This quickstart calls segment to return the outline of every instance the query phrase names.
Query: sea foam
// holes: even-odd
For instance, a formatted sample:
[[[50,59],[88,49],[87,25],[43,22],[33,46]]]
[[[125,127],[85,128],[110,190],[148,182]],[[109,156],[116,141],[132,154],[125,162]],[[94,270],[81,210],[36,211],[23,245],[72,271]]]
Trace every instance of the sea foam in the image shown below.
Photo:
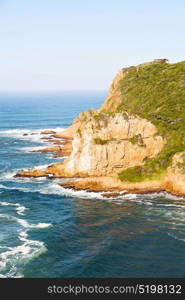
[[[25,232],[21,231],[20,233],[19,231],[19,239],[22,244],[15,247],[9,247],[8,250],[0,254],[0,272],[1,272],[0,276],[1,278],[14,277],[23,277],[23,276],[20,272],[20,264],[23,265],[27,263],[34,257],[34,258],[47,251],[47,249],[44,243],[44,242],[32,240],[30,240],[29,241],[27,232]]]
[[[33,224],[29,224],[26,220],[22,219],[16,218],[17,222],[22,226],[25,228],[39,228],[37,229],[42,228],[47,228],[52,226],[52,224],[48,223],[43,223]]]

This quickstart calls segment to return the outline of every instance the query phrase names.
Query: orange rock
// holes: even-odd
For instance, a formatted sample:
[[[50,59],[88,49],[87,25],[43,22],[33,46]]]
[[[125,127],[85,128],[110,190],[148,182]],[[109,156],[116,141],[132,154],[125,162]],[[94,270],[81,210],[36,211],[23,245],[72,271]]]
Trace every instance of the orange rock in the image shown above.
[[[63,141],[55,139],[51,139],[50,142],[57,145],[63,145]]]
[[[52,156],[55,158],[68,156],[72,153],[68,151],[64,151],[62,150],[60,151],[59,151],[55,154]]]
[[[60,186],[67,188],[71,188],[75,190],[87,190],[93,192],[101,192],[110,191],[110,194],[107,193],[102,195],[106,196],[113,195],[113,192],[117,197],[122,191],[121,195],[125,195],[127,193],[152,193],[157,192],[164,191],[164,185],[162,181],[150,181],[130,184],[119,180],[117,178],[109,177],[90,177],[88,178],[80,178],[79,180],[64,182],[59,183]]]
[[[45,130],[40,133],[42,134],[55,134],[56,132],[52,130]]]
[[[53,135],[53,137],[58,138],[73,139],[74,135],[79,127],[80,126],[80,122],[74,122],[74,124],[73,124],[69,127],[62,131]]]
[[[51,178],[59,177],[80,178],[78,181],[74,180],[60,183],[61,186],[78,190],[87,190],[95,192],[102,192],[103,197],[116,197],[121,194],[130,193],[149,193],[165,191],[178,195],[185,195],[185,157],[185,153],[176,154],[173,158],[172,164],[165,173],[157,180],[150,180],[142,182],[133,183],[123,182],[119,180],[117,176],[120,171],[131,167],[142,166],[148,158],[155,157],[162,149],[166,142],[162,136],[158,135],[158,131],[155,125],[148,120],[127,112],[118,112],[117,109],[123,102],[123,98],[121,86],[122,82],[127,75],[129,67],[121,70],[113,81],[107,99],[100,109],[96,111],[92,110],[80,113],[73,123],[70,127],[58,133],[50,130],[41,131],[42,134],[50,134],[53,140],[48,140],[58,146],[50,147],[31,152],[54,152],[56,157],[68,156],[63,163],[59,163],[48,166],[45,171],[37,170],[31,170],[19,172],[16,177],[35,177],[48,176]],[[137,140],[138,135],[140,137],[138,142]],[[108,191],[108,193],[103,192]]]
[[[40,177],[44,177],[46,176],[45,172],[37,169],[31,169],[27,171],[21,171],[16,174],[15,177],[33,177],[35,178]]]
[[[55,152],[59,151],[63,148],[59,146],[52,146],[54,147],[50,147],[42,149],[30,151],[31,152],[40,152],[42,153]]]

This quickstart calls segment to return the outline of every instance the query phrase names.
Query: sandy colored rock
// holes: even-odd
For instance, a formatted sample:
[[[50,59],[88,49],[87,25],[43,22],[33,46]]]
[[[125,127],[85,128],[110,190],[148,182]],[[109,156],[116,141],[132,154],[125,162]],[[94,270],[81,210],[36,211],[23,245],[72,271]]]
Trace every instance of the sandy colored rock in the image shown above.
[[[48,167],[44,169],[46,170],[32,169],[25,171],[21,171],[16,174],[15,177],[48,177],[48,175],[52,175],[53,179],[55,177],[60,177],[62,178],[67,176],[63,175],[63,163],[61,162],[59,162],[54,164],[48,166]]]
[[[120,70],[114,79],[109,90],[108,95],[104,103],[99,110],[99,112],[103,112],[101,111],[108,112],[113,112],[118,105],[122,103],[121,91],[120,86],[121,82],[126,75],[128,71],[129,68],[125,68]]]
[[[53,156],[53,158],[65,157],[70,155],[72,153],[68,151],[64,151],[63,150],[56,152]]]
[[[48,141],[50,142],[52,139],[52,137],[48,137],[47,135],[47,137],[45,136],[41,138],[41,140]]]
[[[185,165],[184,164],[185,152],[181,152],[183,153],[178,153],[174,155],[173,159],[172,164],[168,169],[166,173],[158,180],[151,180],[142,182],[134,183],[123,182],[118,179],[114,177],[100,177],[82,178],[78,180],[71,181],[63,183],[63,182],[59,184],[66,188],[70,188],[76,190],[86,190],[96,192],[110,191],[110,193],[101,194],[104,197],[116,197],[120,196],[120,192],[124,192],[124,194],[131,193],[138,194],[157,193],[166,191],[167,192],[177,196],[185,196],[185,170],[181,167]]]
[[[76,122],[66,129],[58,133],[54,134],[53,133],[53,137],[58,138],[63,138],[72,139],[80,124],[77,122]]]
[[[119,179],[111,177],[93,177],[91,178],[80,178],[82,179],[72,181],[64,182],[59,183],[60,186],[67,188],[71,188],[75,190],[87,190],[93,192],[115,191],[124,191],[138,193],[146,193],[150,192],[150,193],[163,191],[164,189],[164,185],[162,181],[150,181],[138,183],[130,184],[131,183],[121,182]]]
[[[54,176],[52,177],[65,177],[65,175],[63,173],[63,164],[62,162],[58,162],[58,163],[53,164],[49,166],[46,168],[45,173],[46,175],[51,174]]]
[[[184,196],[185,194],[185,169],[180,166],[184,166],[185,152],[181,152],[174,155],[173,159],[172,164],[168,169],[165,179],[165,189],[166,191],[171,193],[172,194],[180,196]]]
[[[60,146],[52,146],[54,147],[49,147],[37,150],[29,151],[34,153],[37,152],[35,153],[39,152],[43,153],[56,152],[61,150],[63,148]]]
[[[152,190],[138,189],[134,189],[129,191],[119,192],[120,193],[116,192],[108,193],[107,192],[105,193],[100,194],[105,198],[117,198],[121,196],[124,196],[130,194],[148,194],[157,193],[164,192],[164,190],[158,189],[157,188],[154,190],[150,189]]]
[[[32,177],[36,178],[40,177],[44,177],[46,176],[45,172],[38,169],[32,169],[25,171],[21,171],[16,174],[15,177]]]
[[[50,142],[53,144],[59,145],[63,145],[63,142],[61,140],[57,139],[53,140],[55,139],[51,139]]]
[[[61,157],[68,156],[71,154],[72,150],[72,146],[71,142],[68,141],[64,144],[63,145],[62,149],[53,155],[54,159],[55,158]]]
[[[52,130],[45,130],[40,133],[42,134],[55,134],[56,132]]]
[[[58,133],[53,135],[53,137],[58,138],[62,138],[66,139],[71,140],[75,137],[74,136],[78,130],[82,123],[82,122],[86,122],[90,117],[98,112],[94,110],[86,110],[88,111],[81,112],[77,118],[75,118],[72,124],[72,125]]]
[[[144,165],[146,160],[154,157],[162,150],[167,141],[159,135],[156,127],[150,120],[144,119],[134,114],[119,110],[119,106],[123,104],[122,85],[124,79],[133,67],[121,69],[112,84],[105,102],[98,111],[90,110],[83,112],[75,119],[70,127],[58,133],[50,130],[40,132],[44,135],[50,134],[51,136],[46,140],[56,145],[31,152],[54,152],[54,157],[60,157],[69,156],[64,161],[49,166],[44,171],[35,169],[26,171],[19,172],[16,176],[21,177],[39,177],[46,176],[52,178],[76,178],[67,182],[61,182],[60,185],[65,188],[71,188],[77,190],[87,190],[95,192],[102,192],[102,197],[116,197],[121,194],[130,193],[151,193],[155,192],[166,191],[179,196],[185,195],[185,152],[175,153],[171,166],[167,169],[163,175],[159,175],[158,180],[150,180],[134,183],[123,182],[118,179],[118,173],[123,170],[132,167]],[[135,70],[137,71],[151,62],[137,66]],[[162,122],[171,122],[173,121],[163,118]],[[162,117],[159,115],[155,121]],[[175,120],[174,122],[181,121]]]
[[[156,134],[157,131],[155,126],[147,120],[131,115],[126,118],[120,113],[116,113],[116,114],[107,118],[98,121],[92,116],[87,122],[83,123],[78,131],[74,136],[72,144],[72,152],[68,159],[65,160],[65,168],[66,172],[75,177],[75,174],[81,173],[85,176],[107,176],[116,174],[121,170],[138,165],[142,165],[144,160],[154,156],[161,151],[164,144],[162,137]],[[132,138],[137,135],[140,135],[143,141],[143,146],[132,143]],[[96,143],[96,140],[105,141],[105,144],[100,144]]]

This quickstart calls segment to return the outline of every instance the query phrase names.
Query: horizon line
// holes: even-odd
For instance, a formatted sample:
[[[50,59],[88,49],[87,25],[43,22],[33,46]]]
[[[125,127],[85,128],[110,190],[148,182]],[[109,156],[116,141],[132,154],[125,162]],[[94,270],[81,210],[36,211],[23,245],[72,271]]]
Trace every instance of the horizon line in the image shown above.
[[[7,95],[11,95],[15,94],[20,95],[27,95],[32,94],[37,95],[41,95],[58,94],[69,94],[80,93],[84,94],[89,93],[100,93],[104,94],[109,92],[106,90],[55,90],[50,90],[46,91],[42,90],[43,91],[37,90],[39,91],[34,90],[32,91],[0,91],[0,96],[3,95],[3,96]]]
[[[79,89],[75,90],[0,90],[0,93],[54,93],[71,92],[104,92],[107,90],[105,89],[87,89],[89,90],[84,89],[80,90]]]

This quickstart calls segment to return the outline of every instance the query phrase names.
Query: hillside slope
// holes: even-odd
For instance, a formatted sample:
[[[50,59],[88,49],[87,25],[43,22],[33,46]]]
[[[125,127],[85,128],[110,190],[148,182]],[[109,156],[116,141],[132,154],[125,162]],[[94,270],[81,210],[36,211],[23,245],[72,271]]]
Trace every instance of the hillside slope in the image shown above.
[[[58,177],[92,177],[98,187],[98,182],[95,177],[109,177],[109,188],[105,182],[101,184],[101,188],[111,189],[110,177],[114,178],[117,189],[121,189],[128,188],[133,189],[136,183],[139,190],[139,183],[142,187],[146,187],[145,182],[150,182],[148,190],[152,189],[152,182],[159,182],[160,189],[164,189],[179,194],[185,194],[185,183],[184,179],[185,165],[185,156],[183,152],[185,149],[185,62],[170,64],[164,59],[122,69],[117,75],[112,84],[105,102],[99,110],[95,111],[90,110],[82,113],[73,123],[74,124],[63,132],[58,137],[68,137],[73,138],[72,145],[72,151],[69,157],[63,163],[52,166],[44,171],[46,176],[49,172]],[[24,176],[24,172],[22,172],[21,176]],[[75,188],[79,184],[75,183]],[[99,178],[99,182],[103,180]]]

